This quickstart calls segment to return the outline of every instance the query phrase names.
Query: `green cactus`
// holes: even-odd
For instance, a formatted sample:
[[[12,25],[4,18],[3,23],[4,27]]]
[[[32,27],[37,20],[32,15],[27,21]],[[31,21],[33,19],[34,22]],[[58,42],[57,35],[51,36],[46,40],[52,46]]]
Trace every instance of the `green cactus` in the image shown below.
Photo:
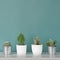
[[[50,40],[46,42],[46,45],[49,46],[56,46],[56,40],[48,39]]]
[[[20,33],[18,37],[17,36],[18,42],[19,45],[24,45],[25,43],[25,38],[23,34],[24,33]]]
[[[5,42],[4,42],[3,46],[11,46],[11,42],[7,41]]]
[[[39,40],[40,40],[39,37],[35,37],[34,40],[34,44],[36,45],[40,45],[41,44]]]

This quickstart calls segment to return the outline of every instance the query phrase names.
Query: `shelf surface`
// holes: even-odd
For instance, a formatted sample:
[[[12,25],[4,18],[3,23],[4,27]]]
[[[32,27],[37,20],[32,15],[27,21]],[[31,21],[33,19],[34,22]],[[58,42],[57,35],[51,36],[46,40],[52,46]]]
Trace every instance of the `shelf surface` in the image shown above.
[[[10,55],[5,56],[1,51],[0,54],[0,59],[3,60],[7,59],[10,60],[21,60],[19,59],[24,60],[60,60],[60,52],[57,52],[54,56],[50,56],[48,53],[44,53],[40,56],[33,56],[33,54],[31,53],[27,53],[26,56],[17,56],[17,54],[15,52]]]

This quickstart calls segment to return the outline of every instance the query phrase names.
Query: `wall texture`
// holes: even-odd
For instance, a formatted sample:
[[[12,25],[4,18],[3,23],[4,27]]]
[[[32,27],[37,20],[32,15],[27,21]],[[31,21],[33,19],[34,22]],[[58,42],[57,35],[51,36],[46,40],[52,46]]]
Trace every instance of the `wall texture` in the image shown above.
[[[3,42],[8,41],[10,41],[12,44],[12,51],[16,51],[17,37],[20,32],[23,32],[25,36],[26,40],[26,44],[28,45],[28,49],[27,49],[30,53],[31,49],[31,44],[33,44],[33,37],[35,36],[39,36],[40,38],[41,43],[44,44],[44,51],[47,51],[47,46],[46,48],[45,42],[50,38],[57,40],[57,51],[60,51],[60,0],[0,0],[0,51],[3,51]]]

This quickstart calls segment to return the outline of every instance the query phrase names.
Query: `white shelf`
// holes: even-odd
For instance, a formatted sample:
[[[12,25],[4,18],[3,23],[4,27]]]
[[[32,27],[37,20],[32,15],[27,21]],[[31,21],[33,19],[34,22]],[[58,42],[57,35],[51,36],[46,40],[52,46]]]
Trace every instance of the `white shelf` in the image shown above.
[[[17,53],[13,53],[10,55],[6,56],[2,53],[0,53],[0,60],[60,60],[60,53],[59,52],[57,53],[55,54],[57,55],[51,56],[48,55],[50,54],[44,53],[40,56],[33,56],[32,53],[26,53],[28,54],[24,57],[20,56],[22,57],[19,57],[15,54]]]

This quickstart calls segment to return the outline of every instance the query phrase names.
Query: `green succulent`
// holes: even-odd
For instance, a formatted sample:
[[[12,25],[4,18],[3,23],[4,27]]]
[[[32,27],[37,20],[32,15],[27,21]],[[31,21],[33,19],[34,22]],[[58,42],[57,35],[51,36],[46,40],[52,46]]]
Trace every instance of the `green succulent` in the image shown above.
[[[17,38],[19,46],[20,45],[24,45],[25,43],[25,38],[23,34],[24,33],[20,33]]]
[[[11,42],[7,41],[6,42],[5,41],[3,45],[6,46],[11,46]]]
[[[48,39],[50,40],[46,42],[46,45],[49,46],[56,46],[56,40]]]
[[[41,44],[39,40],[40,40],[39,37],[35,37],[34,40],[34,44],[36,45],[40,45]]]

